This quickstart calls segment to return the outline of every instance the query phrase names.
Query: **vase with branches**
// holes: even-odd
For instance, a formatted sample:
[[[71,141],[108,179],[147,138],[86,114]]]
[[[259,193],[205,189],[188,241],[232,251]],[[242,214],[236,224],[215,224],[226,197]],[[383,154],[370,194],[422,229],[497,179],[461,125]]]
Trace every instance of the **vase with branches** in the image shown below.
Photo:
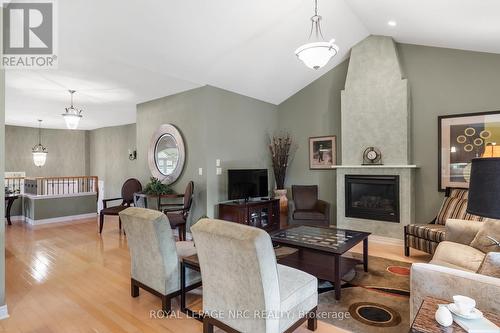
[[[276,135],[272,136],[269,146],[272,164],[276,185],[275,196],[280,199],[280,211],[282,214],[286,214],[288,210],[288,205],[287,192],[285,188],[285,182],[287,169],[289,165],[292,143],[292,138],[287,132],[286,134]]]

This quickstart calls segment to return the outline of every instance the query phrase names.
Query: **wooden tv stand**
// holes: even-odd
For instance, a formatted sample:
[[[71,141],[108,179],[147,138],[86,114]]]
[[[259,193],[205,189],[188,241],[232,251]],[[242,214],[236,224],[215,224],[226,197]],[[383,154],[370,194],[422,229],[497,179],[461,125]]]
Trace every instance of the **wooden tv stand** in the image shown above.
[[[280,224],[280,214],[279,199],[273,199],[252,199],[248,201],[243,200],[227,201],[218,204],[218,218],[223,220],[230,221],[260,228],[269,231],[279,230]]]

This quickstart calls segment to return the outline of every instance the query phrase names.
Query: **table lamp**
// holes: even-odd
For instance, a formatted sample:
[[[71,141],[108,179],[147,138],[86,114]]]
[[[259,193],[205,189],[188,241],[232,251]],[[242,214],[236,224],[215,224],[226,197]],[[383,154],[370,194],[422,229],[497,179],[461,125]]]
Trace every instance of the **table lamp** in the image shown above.
[[[479,216],[495,219],[500,219],[500,158],[476,158],[472,160],[467,212]],[[495,243],[500,246],[499,241],[491,237],[488,237]]]

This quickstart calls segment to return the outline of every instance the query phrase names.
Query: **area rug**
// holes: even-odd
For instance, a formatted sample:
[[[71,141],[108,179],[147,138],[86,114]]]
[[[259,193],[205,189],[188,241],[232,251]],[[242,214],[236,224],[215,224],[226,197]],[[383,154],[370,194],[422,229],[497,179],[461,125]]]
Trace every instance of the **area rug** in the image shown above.
[[[392,333],[409,332],[409,274],[411,264],[378,257],[369,256],[369,271],[364,273],[362,265],[358,265],[354,271],[346,275],[342,288],[341,301],[335,300],[334,292],[328,282],[319,284],[325,291],[319,294],[318,319],[351,332],[361,332],[365,333],[388,332]],[[353,254],[352,256],[361,259],[361,255]]]

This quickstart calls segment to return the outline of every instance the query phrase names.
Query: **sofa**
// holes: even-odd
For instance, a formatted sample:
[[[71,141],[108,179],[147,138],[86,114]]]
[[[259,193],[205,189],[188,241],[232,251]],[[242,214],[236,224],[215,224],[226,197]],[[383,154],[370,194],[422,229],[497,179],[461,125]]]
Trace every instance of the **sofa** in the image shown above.
[[[330,222],[330,205],[329,203],[318,198],[318,185],[292,185],[292,199],[289,203],[290,218],[289,225],[306,225],[325,226],[329,226]]]
[[[490,237],[500,240],[500,221],[487,219],[483,222],[477,222],[466,220],[449,219],[446,223],[446,238],[437,246],[431,261],[427,263],[414,263],[411,268],[410,314],[412,322],[425,296],[451,301],[453,296],[459,294],[471,297],[476,300],[478,309],[497,312],[500,307],[500,247]]]
[[[404,239],[405,255],[410,256],[410,247],[433,255],[439,243],[445,240],[446,236],[446,221],[450,219],[457,219],[471,221],[483,221],[483,218],[466,212],[468,200],[468,190],[457,188],[446,188],[445,197],[436,217],[429,224],[412,224],[404,226]]]

